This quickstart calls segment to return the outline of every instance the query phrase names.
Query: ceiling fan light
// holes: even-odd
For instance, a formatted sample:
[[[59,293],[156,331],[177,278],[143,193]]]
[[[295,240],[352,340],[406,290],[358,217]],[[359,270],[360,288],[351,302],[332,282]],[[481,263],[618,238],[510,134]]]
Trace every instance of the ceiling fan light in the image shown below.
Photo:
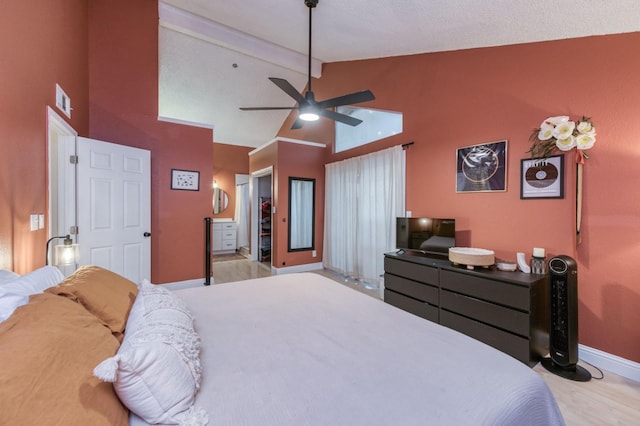
[[[319,115],[311,111],[301,111],[298,117],[300,119],[304,121],[316,121],[319,119]]]

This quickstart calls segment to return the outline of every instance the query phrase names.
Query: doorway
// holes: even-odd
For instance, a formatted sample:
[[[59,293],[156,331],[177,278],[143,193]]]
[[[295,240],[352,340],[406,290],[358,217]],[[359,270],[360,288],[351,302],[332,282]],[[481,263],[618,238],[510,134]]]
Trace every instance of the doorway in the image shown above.
[[[249,186],[250,177],[246,174],[236,174],[235,178],[236,182],[236,190],[235,199],[236,201],[234,217],[236,222],[237,230],[237,252],[245,257],[249,257],[250,249],[250,195]]]
[[[80,264],[60,267],[64,275],[68,276],[80,265],[94,264],[115,272],[135,282],[139,282],[144,278],[151,279],[150,253],[150,151],[77,137],[77,133],[49,107],[48,114],[48,145],[49,204],[48,213],[49,237],[69,234],[74,242],[80,245]],[[81,164],[76,158],[84,152],[84,160]]]
[[[272,223],[273,202],[272,198],[273,190],[273,186],[272,175],[273,169],[271,166],[251,174],[250,188],[251,196],[251,259],[271,267],[272,257],[272,236],[273,232]]]

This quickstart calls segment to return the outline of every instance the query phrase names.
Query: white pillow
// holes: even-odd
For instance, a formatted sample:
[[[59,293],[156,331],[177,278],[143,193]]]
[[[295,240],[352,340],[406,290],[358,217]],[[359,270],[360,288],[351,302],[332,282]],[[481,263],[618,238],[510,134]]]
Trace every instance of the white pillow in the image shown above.
[[[18,277],[8,282],[0,284],[0,295],[8,293],[19,294],[28,296],[29,295],[43,292],[47,288],[57,285],[64,279],[64,276],[60,270],[53,266],[44,266],[29,273]]]
[[[124,333],[126,338],[127,335],[132,335],[135,331],[139,330],[143,323],[143,319],[145,311],[143,289],[142,284],[138,286],[139,291],[129,313],[125,327]]]
[[[0,285],[7,282],[11,281],[19,277],[20,275],[12,271],[6,270],[0,270]]]
[[[0,296],[0,323],[10,317],[16,308],[29,302],[29,296],[11,293],[6,293],[1,295]]]
[[[18,307],[27,303],[31,294],[41,293],[47,288],[56,285],[65,278],[58,268],[51,266],[45,266],[27,274],[21,276],[9,271],[4,271],[0,276],[0,281],[4,275],[5,277],[14,276],[10,281],[0,282],[0,322],[6,320],[13,312]]]
[[[141,327],[143,323],[152,321],[159,311],[161,316],[172,315],[171,312],[177,311],[174,316],[173,320],[183,322],[183,326],[193,328],[193,318],[188,308],[182,299],[176,296],[169,290],[159,285],[153,285],[145,278],[138,286],[139,292],[130,311],[126,324],[125,333],[134,333]]]
[[[104,381],[114,383],[114,388],[123,403],[134,413],[148,423],[203,425],[209,423],[206,411],[193,407],[195,396],[199,388],[201,376],[200,353],[200,339],[193,326],[193,320],[183,301],[167,290],[144,281],[130,313],[123,342],[117,354],[99,364],[94,370],[94,375]]]

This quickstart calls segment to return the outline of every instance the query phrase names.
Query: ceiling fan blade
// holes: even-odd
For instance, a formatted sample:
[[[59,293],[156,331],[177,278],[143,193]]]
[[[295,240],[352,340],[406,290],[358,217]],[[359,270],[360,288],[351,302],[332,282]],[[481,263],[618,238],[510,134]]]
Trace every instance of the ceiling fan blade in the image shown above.
[[[299,107],[295,106],[293,107],[240,107],[239,109],[243,111],[248,111],[267,110],[289,110],[296,109]]]
[[[304,121],[298,118],[296,118],[291,127],[292,130],[299,129],[303,127],[304,123]]]
[[[376,98],[370,90],[365,90],[363,91],[357,92],[321,101],[316,104],[319,108],[329,108],[339,106],[355,104],[368,101],[374,100]]]
[[[311,89],[311,72],[312,10],[317,6],[318,0],[305,0],[305,4],[309,9],[309,39],[308,62],[308,76],[307,90],[304,95],[296,90],[297,89],[286,80],[281,78],[269,77],[270,80],[298,103],[295,107],[261,107],[239,108],[244,111],[261,110],[291,110],[298,109],[303,116],[307,113],[315,113],[335,121],[347,124],[353,126],[359,125],[363,121],[349,115],[336,112],[330,108],[346,105],[355,104],[373,100],[376,98],[370,90],[366,90],[332,98],[319,102],[315,101],[314,93]],[[299,129],[303,127],[305,121],[297,116],[292,124],[291,129]]]
[[[296,100],[299,104],[305,104],[306,102],[305,98],[290,84],[287,80],[280,78],[269,77],[269,81],[270,80],[291,97]]]
[[[343,114],[330,110],[318,110],[317,113],[325,117],[339,122],[353,126],[356,126],[363,122],[362,120]]]

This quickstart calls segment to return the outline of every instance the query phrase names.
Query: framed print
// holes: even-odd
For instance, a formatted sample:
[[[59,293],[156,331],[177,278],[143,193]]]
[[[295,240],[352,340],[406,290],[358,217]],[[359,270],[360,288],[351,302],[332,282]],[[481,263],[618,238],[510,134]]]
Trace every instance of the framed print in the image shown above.
[[[507,140],[499,141],[465,147],[457,149],[456,192],[460,193],[473,192],[483,192],[506,191],[506,178]]]
[[[558,155],[545,158],[527,159],[521,160],[521,186],[520,199],[526,199],[553,198],[564,198],[564,155]]]
[[[199,171],[190,171],[186,170],[172,169],[171,172],[171,190],[178,190],[199,191]]]

